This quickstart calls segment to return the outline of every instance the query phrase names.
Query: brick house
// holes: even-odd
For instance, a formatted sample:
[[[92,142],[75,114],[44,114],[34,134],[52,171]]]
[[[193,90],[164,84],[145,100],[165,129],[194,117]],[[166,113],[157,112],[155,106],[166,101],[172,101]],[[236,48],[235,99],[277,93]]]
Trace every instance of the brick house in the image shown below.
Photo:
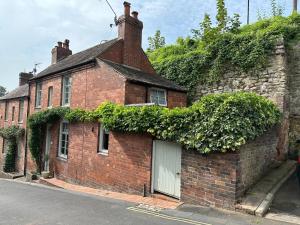
[[[141,46],[143,23],[138,20],[138,13],[133,11],[130,16],[130,3],[124,2],[124,15],[118,19],[118,38],[111,40],[75,54],[70,50],[69,41],[59,42],[52,50],[52,62],[50,66],[30,80],[29,89],[30,103],[30,114],[52,107],[65,106],[72,108],[95,109],[103,102],[108,101],[125,105],[135,104],[156,103],[170,108],[186,106],[186,91],[181,87],[157,75],[143,50]],[[153,138],[145,133],[140,135],[109,132],[102,129],[101,124],[95,123],[69,123],[63,120],[58,123],[48,125],[43,149],[44,163],[41,169],[53,172],[55,177],[68,181],[96,187],[104,187],[115,190],[141,194],[145,187],[150,191],[151,183],[151,155]],[[36,169],[31,157],[28,157],[27,166],[28,172]]]
[[[193,151],[187,151],[177,144],[158,140],[147,134],[120,133],[104,130],[100,123],[70,123],[64,119],[59,122],[47,125],[43,142],[43,159],[42,170],[49,171],[57,178],[70,182],[93,187],[102,187],[118,191],[137,194],[146,194],[158,192],[179,199],[184,202],[226,208],[233,208],[246,190],[252,185],[267,171],[269,166],[276,157],[278,139],[277,128],[241,147],[240,151],[227,153],[216,153],[208,155],[202,155]],[[118,38],[103,43],[75,54],[70,50],[69,41],[59,42],[52,50],[52,62],[50,66],[29,80],[25,96],[15,95],[9,98],[15,91],[1,99],[1,108],[0,115],[4,115],[9,107],[5,107],[5,101],[13,108],[13,102],[28,95],[29,115],[48,108],[62,106],[73,108],[94,109],[105,101],[109,101],[125,105],[154,103],[170,108],[187,106],[186,90],[181,87],[157,75],[141,46],[143,24],[138,18],[138,13],[133,11],[130,16],[130,4],[124,1],[124,15],[117,20],[118,30]],[[35,171],[36,168],[29,151],[24,148],[25,172]],[[1,127],[12,122],[1,119]],[[12,117],[10,111],[7,111],[8,118]]]
[[[33,74],[29,73],[19,73],[19,87],[8,93],[7,95],[0,98],[0,127],[7,127],[13,125],[17,125],[21,127],[26,128],[27,117],[28,113],[29,85],[28,86],[29,79],[33,78]],[[26,156],[25,153],[26,140],[25,136],[18,139],[18,147],[16,163],[16,172],[19,172],[21,174],[25,173],[26,166],[25,161]],[[6,152],[7,148],[7,143],[4,139],[0,137],[0,144],[1,148],[0,155],[0,163],[1,169],[3,166]]]

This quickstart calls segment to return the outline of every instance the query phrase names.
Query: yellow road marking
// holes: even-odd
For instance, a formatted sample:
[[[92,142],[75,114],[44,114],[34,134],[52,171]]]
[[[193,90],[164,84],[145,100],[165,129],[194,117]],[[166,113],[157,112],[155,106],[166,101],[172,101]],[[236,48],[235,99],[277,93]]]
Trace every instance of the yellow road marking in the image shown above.
[[[138,208],[134,207],[130,207],[126,209],[133,211],[141,213],[146,214],[157,217],[169,220],[181,222],[189,224],[198,225],[213,225],[211,224],[205,223],[191,220],[182,218],[175,217],[162,214],[158,213],[159,212],[154,212]]]

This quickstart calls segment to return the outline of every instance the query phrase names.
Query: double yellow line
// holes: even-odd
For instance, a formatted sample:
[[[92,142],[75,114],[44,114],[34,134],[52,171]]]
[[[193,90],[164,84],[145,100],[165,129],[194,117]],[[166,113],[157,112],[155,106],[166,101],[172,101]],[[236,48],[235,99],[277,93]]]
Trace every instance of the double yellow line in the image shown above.
[[[205,223],[191,220],[182,218],[175,217],[166,215],[156,212],[154,212],[135,207],[129,207],[128,210],[145,214],[161,218],[168,220],[176,221],[181,222],[188,224],[199,225],[213,225],[211,224]]]

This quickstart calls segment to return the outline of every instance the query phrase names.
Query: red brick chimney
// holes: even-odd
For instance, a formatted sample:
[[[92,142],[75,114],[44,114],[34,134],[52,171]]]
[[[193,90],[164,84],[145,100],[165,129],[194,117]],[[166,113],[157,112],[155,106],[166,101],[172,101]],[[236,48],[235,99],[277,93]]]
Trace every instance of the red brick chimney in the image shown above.
[[[28,84],[30,79],[33,78],[33,74],[32,73],[28,73],[22,72],[20,73],[19,74],[19,86],[26,85],[24,84]]]
[[[69,48],[69,40],[67,39],[63,42],[65,43],[59,42],[58,41],[58,45],[53,48],[52,51],[52,60],[51,64],[54,64],[66,57],[72,55],[72,51]]]
[[[134,67],[139,68],[141,67],[141,61],[142,55],[141,57],[142,51],[141,52],[142,45],[142,34],[143,24],[138,18],[138,12],[134,11],[131,17],[130,12],[130,6],[131,4],[127,2],[123,2],[124,8],[124,15],[120,16],[118,20],[118,38],[124,40],[123,61],[124,64]]]

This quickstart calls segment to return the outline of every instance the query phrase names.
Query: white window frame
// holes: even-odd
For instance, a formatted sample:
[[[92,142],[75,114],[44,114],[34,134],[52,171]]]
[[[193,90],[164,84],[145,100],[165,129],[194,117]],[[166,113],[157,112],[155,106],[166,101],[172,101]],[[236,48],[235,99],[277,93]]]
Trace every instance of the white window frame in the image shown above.
[[[71,96],[72,82],[71,75],[65,75],[67,76],[63,76],[62,81],[63,85],[62,90],[62,106],[66,106],[66,107],[70,106]],[[68,86],[68,98],[65,98],[66,92],[67,94],[66,89]],[[66,79],[69,79],[69,83],[67,86],[66,83]]]
[[[154,103],[158,105],[163,106],[167,106],[167,91],[165,89],[155,88],[150,88],[149,90],[150,94],[149,92],[149,97],[150,103]],[[160,104],[160,103],[157,104],[156,102],[152,101],[152,93],[154,92],[158,93],[159,92],[163,92],[164,94],[165,102],[164,104]],[[160,99],[158,99],[158,101],[159,103]]]
[[[49,86],[48,89],[48,93],[47,106],[48,108],[52,108],[53,104],[53,86]]]
[[[7,100],[5,103],[5,111],[4,120],[7,121],[8,121],[9,107],[9,103]]]
[[[38,82],[40,83],[36,83],[36,89],[35,104],[35,108],[41,108],[42,96],[42,82]]]
[[[99,129],[99,135],[98,140],[99,138],[98,154],[107,155],[108,155],[109,150],[109,146],[108,149],[104,149],[103,146],[104,144],[103,140],[104,134],[108,134],[108,147],[109,145],[109,131],[106,131],[104,128],[102,124],[100,124]]]
[[[58,157],[65,159],[69,158],[68,157],[69,138],[69,122],[67,120],[63,120],[62,122],[61,120],[60,127],[59,138],[59,142]],[[63,145],[62,147],[62,136],[65,135],[66,135],[67,139],[67,143],[65,140],[65,144],[64,146],[65,150],[63,153],[62,149]],[[63,132],[63,125],[66,124],[68,125],[68,130],[67,132]]]
[[[14,105],[12,108],[12,110],[11,121],[14,122],[15,120],[15,110],[16,112],[15,108],[16,109]]]
[[[18,123],[23,123],[24,111],[24,107],[25,103],[24,99],[20,99],[19,102],[19,108],[18,119]]]

